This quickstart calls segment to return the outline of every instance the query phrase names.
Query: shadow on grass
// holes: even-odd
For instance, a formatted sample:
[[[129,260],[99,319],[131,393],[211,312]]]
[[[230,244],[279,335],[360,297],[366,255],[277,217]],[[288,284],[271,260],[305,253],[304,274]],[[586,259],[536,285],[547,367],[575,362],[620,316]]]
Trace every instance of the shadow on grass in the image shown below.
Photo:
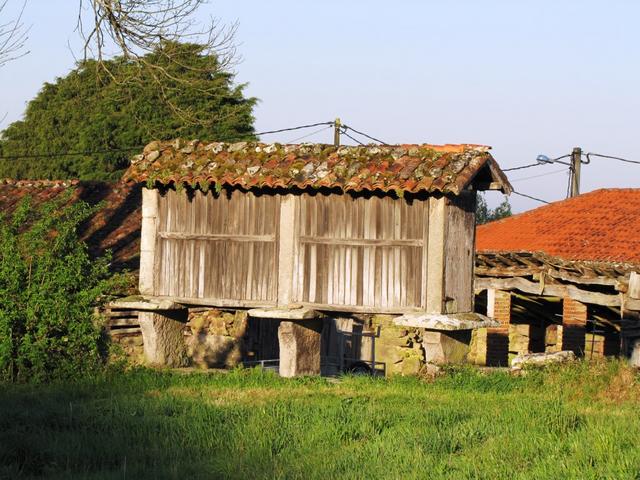
[[[485,374],[472,369],[452,369],[449,375],[430,383],[411,378],[388,380],[344,376],[338,383],[319,378],[285,379],[252,368],[217,374],[175,374],[144,369],[70,384],[40,385],[7,385],[0,389],[0,478],[406,478],[494,478],[595,478],[616,471],[614,478],[627,478],[640,460],[634,441],[640,434],[640,422],[635,415],[637,404],[621,405],[615,412],[597,400],[599,393],[586,391],[577,403],[557,392],[571,384],[575,392],[590,371],[595,378],[618,378],[616,365],[601,366],[599,374],[586,365],[516,378],[500,374]],[[599,392],[609,384],[601,379]]]

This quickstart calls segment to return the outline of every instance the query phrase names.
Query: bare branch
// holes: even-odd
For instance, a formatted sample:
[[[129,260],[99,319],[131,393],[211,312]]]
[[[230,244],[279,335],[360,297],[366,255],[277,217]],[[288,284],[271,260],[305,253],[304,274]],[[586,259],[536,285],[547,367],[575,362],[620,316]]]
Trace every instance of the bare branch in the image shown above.
[[[217,18],[210,18],[206,26],[196,22],[196,12],[209,0],[79,0],[79,11],[76,29],[84,40],[83,53],[85,60],[95,58],[99,67],[114,81],[124,82],[140,82],[142,78],[150,79],[157,85],[162,99],[185,123],[203,123],[202,117],[173,103],[171,91],[183,88],[195,89],[205,96],[216,96],[220,89],[214,85],[203,87],[202,82],[194,82],[186,76],[180,76],[169,73],[176,67],[204,77],[212,77],[214,73],[210,68],[200,70],[192,65],[185,65],[179,54],[162,47],[170,43],[195,43],[203,46],[202,55],[213,55],[217,58],[216,71],[229,73],[238,60],[234,39],[238,24],[225,26]],[[115,52],[139,67],[136,75],[128,79],[116,78],[106,59],[110,57]],[[156,54],[157,61],[149,61],[150,54]]]
[[[8,0],[0,1],[0,68],[9,62],[25,55],[30,52],[23,50],[27,39],[28,28],[25,28],[22,19],[26,4],[26,0],[24,0],[21,10],[16,19],[7,22],[1,20],[3,12],[7,5]]]

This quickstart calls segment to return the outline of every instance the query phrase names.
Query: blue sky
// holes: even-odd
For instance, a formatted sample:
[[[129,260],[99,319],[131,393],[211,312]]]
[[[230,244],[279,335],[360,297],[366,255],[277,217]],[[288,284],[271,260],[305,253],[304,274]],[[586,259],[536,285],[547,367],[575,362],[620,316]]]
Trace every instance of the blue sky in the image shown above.
[[[243,60],[236,68],[238,82],[248,82],[247,93],[261,99],[255,112],[257,131],[331,120],[335,117],[389,143],[476,143],[492,145],[495,158],[505,168],[531,163],[540,152],[552,157],[568,153],[575,145],[591,151],[640,160],[638,133],[639,89],[640,1],[539,0],[535,1],[491,0],[413,1],[341,0],[305,1],[216,0],[202,10],[203,20],[212,14],[227,22],[239,21],[237,40]],[[24,19],[31,28],[28,44],[30,54],[0,69],[0,111],[8,114],[0,129],[21,116],[26,104],[45,83],[69,72],[80,43],[74,31],[78,0],[29,0]],[[513,172],[510,176],[516,190],[552,201],[565,198],[567,175],[560,164]],[[583,168],[582,192],[605,187],[640,187],[640,166],[605,160],[596,160]],[[512,196],[513,209],[519,211],[537,206],[536,202]],[[305,132],[263,137],[270,141],[291,141]],[[312,141],[331,142],[329,130],[308,138]],[[489,201],[494,204],[501,198],[494,194]],[[19,0],[10,0],[12,8]]]

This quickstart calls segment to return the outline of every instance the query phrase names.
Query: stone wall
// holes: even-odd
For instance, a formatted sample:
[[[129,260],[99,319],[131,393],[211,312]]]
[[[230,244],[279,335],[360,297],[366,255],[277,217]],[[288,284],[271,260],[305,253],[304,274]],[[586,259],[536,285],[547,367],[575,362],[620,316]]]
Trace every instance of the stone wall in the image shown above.
[[[141,332],[132,333],[120,334],[111,332],[110,335],[112,343],[120,348],[130,363],[137,365],[140,365],[144,363],[144,355],[143,340]]]
[[[403,327],[394,324],[395,315],[336,315],[322,318],[322,332],[321,350],[323,361],[336,363],[340,342],[344,341],[344,356],[348,359],[345,363],[346,367],[358,361],[368,362],[372,360],[372,338],[357,335],[344,337],[338,332],[374,332],[380,327],[380,335],[375,340],[375,361],[385,363],[387,375],[416,375],[429,363],[455,363],[474,362],[473,353],[468,351],[468,345],[477,332],[466,331],[454,332],[443,332],[427,331],[421,328]],[[205,368],[232,368],[245,361],[279,358],[276,334],[278,322],[248,317],[246,311],[229,311],[214,309],[197,308],[189,310],[184,327],[185,352],[190,365]],[[142,336],[123,340],[123,346],[130,357],[139,362],[142,358]]]
[[[375,347],[376,361],[386,363],[387,375],[416,375],[425,363],[422,344],[423,340],[421,329],[413,328],[399,327],[393,324],[394,315],[373,315],[370,319],[370,328],[375,329],[380,325],[380,337],[376,339]]]
[[[245,349],[245,336],[247,332],[247,316],[246,311],[228,312],[217,310],[196,310],[190,312],[186,326],[185,339],[187,347],[187,352],[193,365],[204,368],[219,367],[235,367],[243,360]]]

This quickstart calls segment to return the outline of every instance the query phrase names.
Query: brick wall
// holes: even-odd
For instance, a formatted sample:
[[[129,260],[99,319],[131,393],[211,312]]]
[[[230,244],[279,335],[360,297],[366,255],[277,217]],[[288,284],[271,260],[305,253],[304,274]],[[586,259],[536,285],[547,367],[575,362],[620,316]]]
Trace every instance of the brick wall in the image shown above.
[[[486,364],[489,366],[508,366],[509,342],[509,326],[511,319],[511,293],[507,291],[495,290],[488,290],[487,316],[491,317],[501,323],[501,327],[487,329],[487,336],[486,343],[487,347],[486,358]]]
[[[587,318],[587,305],[567,297],[563,299],[563,318],[562,341],[562,350],[572,350],[577,356],[583,356],[585,348],[585,334]]]

